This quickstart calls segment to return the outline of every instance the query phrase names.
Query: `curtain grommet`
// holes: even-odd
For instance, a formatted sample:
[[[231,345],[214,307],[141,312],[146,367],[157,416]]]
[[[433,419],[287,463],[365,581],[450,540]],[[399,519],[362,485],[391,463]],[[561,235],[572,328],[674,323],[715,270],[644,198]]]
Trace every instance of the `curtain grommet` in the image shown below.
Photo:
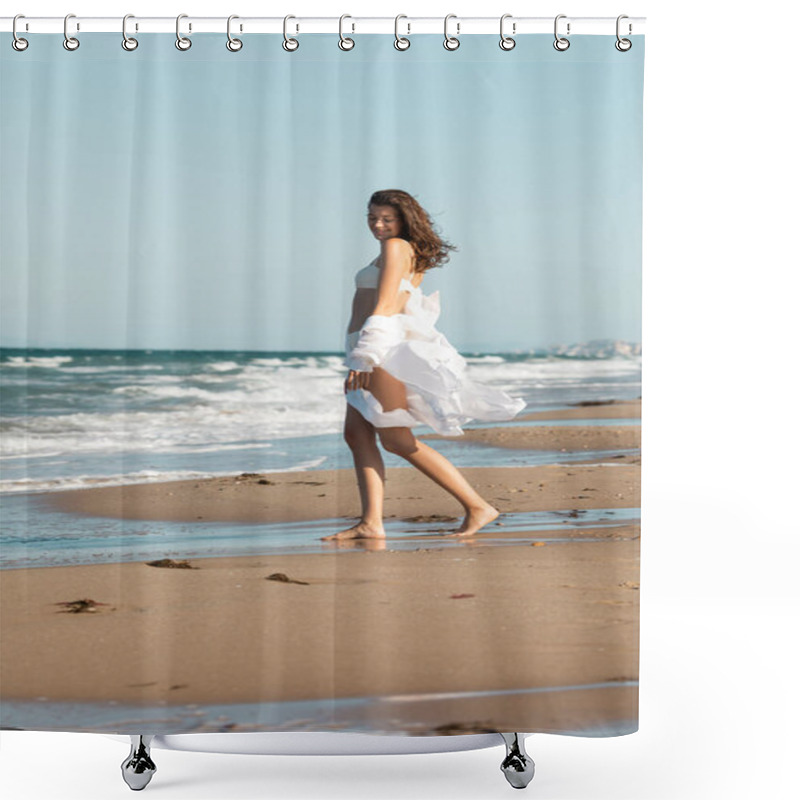
[[[182,51],[186,51],[192,46],[192,42],[190,38],[182,36],[180,32],[180,20],[183,18],[188,18],[188,14],[179,14],[176,20],[176,40],[175,44],[176,48]],[[191,23],[189,29],[191,33]]]
[[[14,16],[12,24],[12,46],[15,51],[22,52],[28,48],[29,44],[28,40],[17,35],[17,20],[26,17],[20,13]]]
[[[568,15],[560,14],[555,17],[554,26],[554,33],[555,39],[553,47],[560,52],[566,51],[570,45],[569,39],[564,36],[559,36],[558,29],[558,23],[560,19],[566,19]],[[567,21],[567,37],[570,33],[570,23]]]
[[[628,52],[632,47],[632,43],[630,39],[620,37],[620,23],[622,19],[629,19],[628,15],[619,15],[616,21],[616,37],[615,48],[621,52]],[[628,23],[628,35],[631,35],[632,31],[632,27],[631,23]]]
[[[239,19],[239,15],[229,15],[227,22],[227,35],[226,48],[231,52],[238,52],[242,50],[243,46],[243,40],[233,37],[231,33],[231,23],[233,19]]]
[[[284,17],[283,28],[283,34],[284,40],[282,44],[283,49],[288,52],[295,52],[299,47],[299,40],[296,38],[289,37],[287,33],[287,24],[289,19],[296,19],[295,15],[287,15]],[[296,24],[296,30],[299,31],[299,26]]]
[[[410,38],[400,37],[398,29],[400,19],[403,18],[407,19],[407,15],[401,14],[395,17],[395,36],[394,47],[399,51],[403,51],[408,50],[411,45]],[[407,23],[407,35],[410,35],[410,23]]]
[[[339,20],[339,37],[338,46],[343,51],[351,51],[355,46],[355,42],[353,38],[343,36],[343,22],[346,17],[352,19],[351,15],[347,14],[343,14]],[[351,23],[352,31],[353,33],[355,29],[354,23]]]
[[[515,47],[516,42],[513,36],[506,36],[503,29],[505,19],[512,17],[512,14],[504,14],[500,19],[500,38],[499,47],[505,51],[510,51]],[[516,28],[515,23],[512,23],[512,34],[516,34]]]
[[[460,41],[457,37],[460,32],[460,22],[457,22],[456,27],[456,36],[449,36],[447,28],[449,19],[458,17],[456,14],[448,14],[444,19],[444,36],[443,47],[449,51],[456,51],[460,45]]]
[[[131,18],[135,18],[133,14],[127,14],[123,17],[122,26],[122,40],[121,45],[123,49],[129,52],[136,50],[139,44],[138,40],[133,37],[129,37],[126,30],[127,20]]]
[[[63,46],[66,50],[71,51],[77,50],[80,44],[79,40],[75,37],[68,36],[68,22],[69,18],[76,18],[75,14],[70,13],[65,16],[64,21],[64,37]],[[77,25],[76,30],[79,30],[79,25]]]

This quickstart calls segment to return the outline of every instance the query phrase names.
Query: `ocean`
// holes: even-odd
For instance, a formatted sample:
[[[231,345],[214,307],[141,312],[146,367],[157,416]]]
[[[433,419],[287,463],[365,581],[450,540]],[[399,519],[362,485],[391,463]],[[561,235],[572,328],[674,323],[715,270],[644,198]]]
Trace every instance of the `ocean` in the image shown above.
[[[252,472],[349,468],[353,462],[341,434],[345,414],[343,353],[64,349],[53,350],[0,348],[0,494],[25,493],[144,482],[202,478]],[[528,406],[523,412],[563,408],[580,401],[636,398],[641,395],[641,356],[615,354],[610,355],[566,355],[506,353],[465,354],[471,376],[524,399]],[[485,447],[466,447],[457,439],[435,442],[442,453],[459,453],[458,466],[480,466],[505,456]],[[387,467],[405,464],[400,458],[386,453]],[[415,433],[431,432],[422,426]]]

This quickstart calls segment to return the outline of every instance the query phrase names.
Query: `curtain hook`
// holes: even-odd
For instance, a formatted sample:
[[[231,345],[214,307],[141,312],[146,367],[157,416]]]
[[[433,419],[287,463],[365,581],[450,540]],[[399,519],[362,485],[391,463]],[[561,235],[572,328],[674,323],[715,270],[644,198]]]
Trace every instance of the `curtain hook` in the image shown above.
[[[564,51],[568,49],[570,45],[570,41],[564,37],[560,37],[558,31],[558,23],[561,18],[566,19],[568,15],[560,14],[555,17],[554,28],[554,33],[555,37],[554,46],[558,51]],[[567,35],[570,35],[570,24],[568,21],[567,26]]]
[[[458,38],[449,36],[447,29],[449,18],[456,18],[457,14],[447,14],[444,20],[444,40],[443,45],[447,50],[452,51],[456,50],[460,46],[460,42]],[[457,22],[456,31],[457,36],[460,32],[460,22]]]
[[[175,41],[176,48],[182,51],[186,51],[191,47],[192,43],[189,38],[181,36],[180,29],[180,20],[183,18],[188,18],[188,14],[178,14],[176,21],[176,43]],[[188,27],[191,33],[191,23]]]
[[[237,38],[232,37],[231,30],[231,23],[233,19],[239,19],[239,15],[229,15],[227,22],[227,38],[226,47],[231,52],[237,52],[241,50],[243,46],[242,40]],[[240,33],[242,28],[240,27]]]
[[[399,20],[401,17],[408,19],[406,15],[402,14],[395,17],[395,38],[394,47],[399,51],[407,50],[411,44],[410,39],[399,36],[398,29]],[[407,34],[410,34],[410,23],[407,22]]]
[[[616,39],[615,46],[618,51],[625,52],[631,49],[632,43],[628,38],[620,38],[620,21],[623,19],[629,19],[628,15],[621,15],[617,18],[616,25]],[[632,31],[632,26],[629,22],[628,27],[628,35],[631,35]]]
[[[70,18],[76,18],[75,14],[70,13],[65,16],[64,21],[64,40],[63,44],[64,48],[70,51],[76,50],[79,46],[80,42],[76,37],[70,37],[67,32],[68,20]],[[77,25],[75,30],[79,30],[79,25]]]
[[[18,36],[16,28],[18,19],[25,18],[21,13],[14,16],[12,24],[12,32],[13,36],[12,43],[12,47],[19,52],[23,51],[28,48],[29,43],[26,39]]]
[[[127,14],[123,17],[122,26],[122,37],[123,37],[121,45],[126,51],[134,51],[138,46],[138,40],[133,37],[129,37],[126,32],[126,23],[129,18],[136,18],[131,14]],[[138,31],[138,24],[137,29]]]
[[[510,14],[504,14],[500,19],[500,40],[499,45],[501,49],[508,51],[514,48],[516,43],[514,38],[510,36],[505,36],[503,29],[505,19],[513,16]],[[512,33],[516,34],[516,28],[515,23],[512,23]]]
[[[289,37],[287,35],[287,23],[289,19],[297,19],[292,15],[288,15],[284,17],[283,30],[283,34],[284,40],[282,44],[284,50],[292,52],[298,49],[299,45],[298,39]],[[296,25],[296,30],[299,31],[299,25]]]
[[[353,49],[355,45],[355,41],[351,38],[343,36],[342,24],[344,19],[348,18],[352,19],[351,15],[347,14],[343,14],[339,20],[339,40],[338,44],[339,48],[345,51],[348,51]],[[353,33],[355,29],[354,23],[351,23],[352,29]]]

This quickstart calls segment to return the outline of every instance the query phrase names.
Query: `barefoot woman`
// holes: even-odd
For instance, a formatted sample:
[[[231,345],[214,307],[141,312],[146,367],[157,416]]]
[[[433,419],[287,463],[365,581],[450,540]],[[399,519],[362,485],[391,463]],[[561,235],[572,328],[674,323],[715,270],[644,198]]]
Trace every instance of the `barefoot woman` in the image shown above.
[[[426,271],[449,259],[448,251],[455,248],[438,237],[427,213],[412,196],[401,190],[375,191],[368,204],[368,225],[381,246],[381,253],[356,275],[356,289],[348,328],[345,365],[350,369],[345,382],[347,404],[344,437],[352,452],[362,505],[362,517],[357,525],[323,539],[384,538],[383,513],[385,470],[377,439],[386,451],[399,455],[453,495],[464,507],[465,517],[455,535],[469,536],[497,517],[500,512],[483,499],[445,457],[415,437],[410,428],[424,424],[445,435],[464,434],[460,426],[469,420],[507,420],[518,414],[526,403],[468,378],[464,360],[434,325],[439,315],[438,291],[426,297],[419,288]]]

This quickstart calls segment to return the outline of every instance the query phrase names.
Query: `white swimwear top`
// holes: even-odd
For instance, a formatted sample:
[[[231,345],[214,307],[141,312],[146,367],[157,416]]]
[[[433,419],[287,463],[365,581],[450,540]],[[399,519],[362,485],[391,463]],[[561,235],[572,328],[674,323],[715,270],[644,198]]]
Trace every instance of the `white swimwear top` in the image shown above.
[[[375,427],[413,427],[423,424],[446,436],[463,434],[462,425],[471,420],[509,420],[527,405],[522,399],[513,398],[502,391],[473,380],[467,373],[467,362],[435,326],[440,314],[439,291],[427,295],[407,278],[402,278],[400,290],[409,292],[404,311],[390,316],[374,315],[367,318],[361,330],[349,333],[346,338],[344,367],[361,372],[370,372],[380,367],[405,385],[407,406],[385,411],[380,402],[367,388],[346,391],[346,402]],[[377,258],[356,274],[356,287],[361,288],[377,288],[381,270],[375,264]]]
[[[377,257],[366,266],[357,272],[355,279],[355,284],[357,288],[362,288],[377,289],[379,284],[380,270],[376,265]],[[420,288],[414,285],[409,279],[403,278],[400,283],[399,291],[413,291]]]

